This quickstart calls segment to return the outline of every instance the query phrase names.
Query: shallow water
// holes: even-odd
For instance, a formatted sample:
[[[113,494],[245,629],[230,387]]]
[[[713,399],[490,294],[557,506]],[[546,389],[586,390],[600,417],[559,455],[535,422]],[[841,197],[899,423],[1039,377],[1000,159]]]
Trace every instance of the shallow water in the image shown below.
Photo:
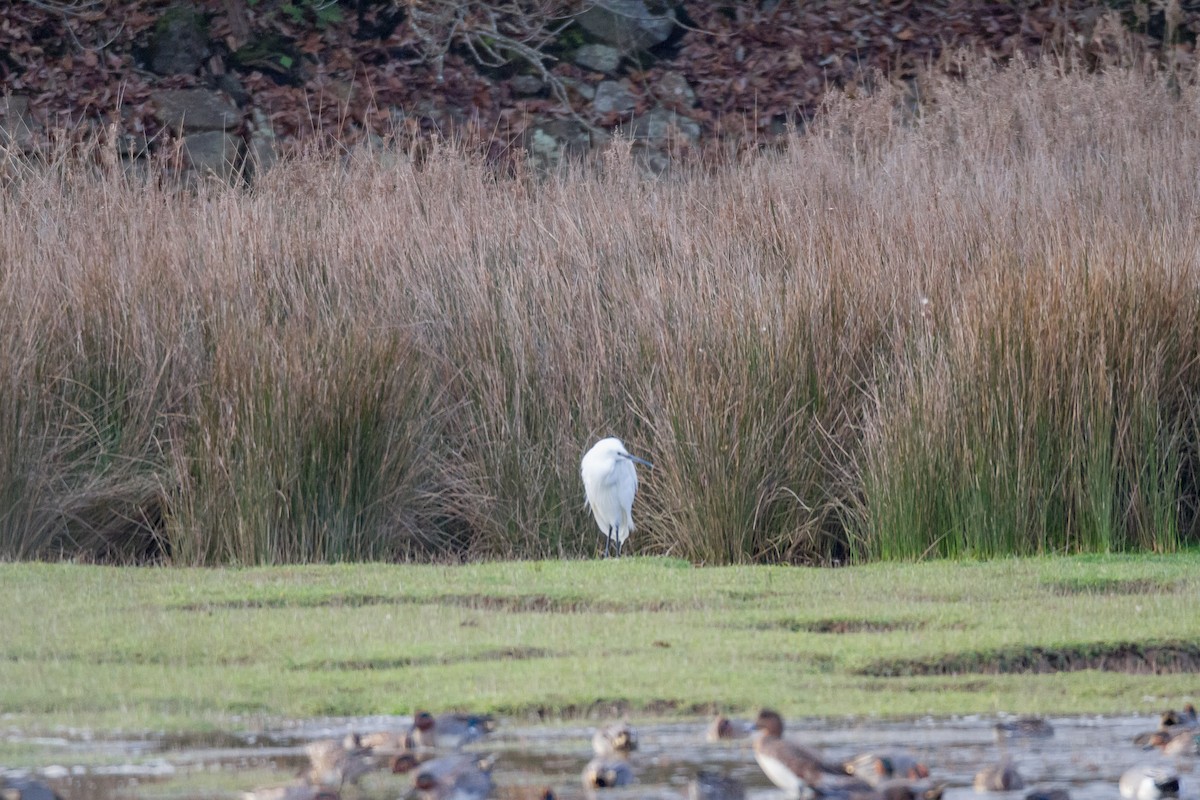
[[[976,770],[1007,755],[1017,765],[1030,788],[1068,787],[1073,798],[1120,798],[1116,782],[1123,770],[1137,763],[1169,763],[1182,773],[1184,797],[1198,797],[1197,759],[1168,759],[1131,744],[1132,737],[1155,726],[1153,717],[1050,718],[1056,733],[1049,739],[1014,739],[999,743],[993,731],[994,716],[902,721],[854,720],[802,720],[788,725],[788,736],[839,760],[869,750],[905,750],[927,762],[934,781],[948,785],[947,799],[978,797],[970,786]],[[287,782],[304,763],[303,746],[313,739],[343,736],[347,732],[406,728],[410,720],[399,716],[303,721],[247,735],[113,739],[79,734],[53,738],[23,737],[19,731],[5,731],[4,742],[34,754],[27,762],[47,765],[33,770],[69,800],[115,800],[119,798],[170,798],[174,800],[228,800],[253,787]],[[634,719],[640,745],[632,760],[638,784],[603,794],[611,798],[679,798],[697,768],[715,769],[735,776],[747,784],[747,798],[780,798],[754,762],[748,739],[711,744],[703,739],[707,719],[643,724]],[[496,784],[550,785],[561,798],[585,798],[578,778],[590,755],[591,724],[548,726],[505,720],[494,734],[468,748],[475,752],[496,754]],[[381,773],[368,777],[360,787],[344,792],[348,799],[395,800],[409,789],[408,778]],[[993,797],[1024,797],[1024,790]]]

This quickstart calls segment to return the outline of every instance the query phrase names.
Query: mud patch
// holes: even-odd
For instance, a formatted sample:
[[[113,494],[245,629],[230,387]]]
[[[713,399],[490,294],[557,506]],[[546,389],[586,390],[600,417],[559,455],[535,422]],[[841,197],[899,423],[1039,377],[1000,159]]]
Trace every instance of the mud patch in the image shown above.
[[[41,653],[15,652],[0,655],[0,661],[17,664],[22,663],[45,661],[60,662],[75,662],[97,666],[117,665],[122,666],[136,665],[141,666],[183,666],[187,660],[177,654],[128,652],[118,653],[98,653],[56,649]],[[250,656],[240,657],[214,657],[204,662],[210,666],[229,667],[237,667],[257,664],[258,660]]]
[[[908,683],[876,680],[863,682],[858,686],[865,691],[885,693],[929,694],[935,692],[952,691],[970,693],[993,690],[994,685],[987,680],[973,679],[941,681],[932,684],[928,682],[914,683]]]
[[[538,648],[526,647],[498,649],[457,656],[399,657],[395,658],[331,660],[298,664],[291,669],[299,671],[377,671],[429,666],[441,666],[454,664],[527,660],[542,658],[562,657],[564,654]]]
[[[476,594],[447,594],[426,596],[360,594],[339,594],[318,597],[252,598],[171,605],[172,610],[203,612],[222,610],[301,608],[352,608],[385,605],[445,605],[484,611],[539,613],[603,613],[656,612],[680,610],[685,607],[677,603],[655,600],[639,603],[620,602],[574,598],[556,598],[541,594],[501,596]],[[698,607],[690,604],[687,608]]]
[[[826,674],[837,672],[840,668],[840,662],[835,657],[819,654],[783,651],[785,652],[766,653],[756,654],[749,657],[755,660],[776,663],[785,663],[801,665],[805,670]]]
[[[175,604],[168,606],[170,610],[193,612],[209,612],[221,610],[253,610],[260,609],[346,607],[352,608],[385,605],[397,605],[415,602],[413,598],[375,594],[344,593],[335,595],[255,598],[246,598]]]
[[[426,599],[420,602],[463,607],[475,610],[510,612],[543,613],[601,613],[658,612],[680,610],[682,606],[668,601],[654,600],[641,603],[620,602],[571,598],[555,598],[540,594],[530,595],[502,596],[473,594],[465,595],[446,594]]]
[[[1200,672],[1200,644],[1193,642],[1168,642],[1155,644],[1135,643],[1091,644],[1060,648],[1020,648],[991,652],[958,653],[931,660],[893,660],[876,662],[860,670],[858,674],[876,677],[977,674],[1032,674],[1094,670],[1132,674],[1175,674]]]
[[[759,622],[753,626],[761,630],[784,630],[792,632],[803,632],[823,634],[866,633],[882,633],[907,630],[914,630],[923,627],[924,623],[912,621],[889,620],[847,619],[802,620],[791,618]]]
[[[1179,589],[1181,585],[1179,581],[1167,581],[1151,579],[1134,579],[1128,580],[1100,578],[1079,578],[1045,582],[1041,584],[1053,594],[1066,596],[1077,595],[1137,595],[1161,593],[1172,593]]]

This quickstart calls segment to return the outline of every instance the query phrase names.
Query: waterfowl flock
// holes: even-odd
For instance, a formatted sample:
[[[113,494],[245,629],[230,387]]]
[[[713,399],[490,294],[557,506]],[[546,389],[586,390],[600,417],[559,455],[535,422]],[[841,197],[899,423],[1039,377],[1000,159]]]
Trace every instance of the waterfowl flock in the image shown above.
[[[1132,800],[1157,800],[1162,797],[1180,797],[1180,757],[1200,755],[1200,725],[1194,705],[1188,702],[1182,710],[1167,710],[1161,715],[1158,728],[1135,736],[1133,742],[1147,751],[1157,751],[1158,755],[1173,757],[1169,759],[1132,766],[1121,775],[1119,786],[1122,797]],[[1188,772],[1195,765],[1188,763]]]
[[[1029,800],[1070,800],[1070,790],[1061,786],[1030,786],[1008,748],[1055,737],[1054,726],[1041,717],[1020,717],[994,725],[1000,758],[980,765],[970,787],[937,780],[935,768],[910,752],[895,749],[861,752],[847,758],[833,758],[787,734],[781,714],[765,708],[751,721],[717,715],[696,739],[745,747],[739,740],[750,739],[749,750],[762,775],[788,797],[839,800],[936,800],[948,792],[1003,793]],[[310,765],[290,784],[246,792],[244,800],[340,800],[346,789],[370,771],[385,769],[398,776],[407,776],[408,783],[398,788],[401,796],[423,800],[483,800],[490,797],[518,800],[549,800],[557,796],[555,787],[498,785],[491,774],[498,757],[462,748],[484,739],[495,729],[495,720],[485,715],[416,713],[410,726],[402,730],[376,731],[311,743],[306,749]],[[1163,713],[1156,728],[1134,738],[1135,744],[1159,757],[1157,761],[1131,765],[1120,778],[1117,789],[1128,800],[1152,800],[1179,795],[1179,774],[1167,759],[1197,755],[1200,731],[1193,705]],[[591,757],[579,778],[589,798],[611,789],[638,786],[638,732],[626,719],[597,727],[591,737]],[[682,795],[690,800],[745,800],[744,782],[728,772],[705,767],[696,770]],[[571,793],[565,785],[557,792]]]
[[[1031,782],[1018,763],[1056,734],[1053,726],[1043,718],[1023,717],[995,724],[996,745],[974,743],[968,751],[982,757],[995,746],[995,760],[976,763],[973,782],[963,776],[963,751],[926,745],[921,756],[890,746],[854,753],[822,740],[830,750],[823,752],[786,727],[782,715],[763,708],[752,721],[717,716],[705,728],[696,728],[692,746],[653,736],[650,756],[640,752],[638,732],[627,719],[600,726],[591,735],[591,757],[573,785],[555,778],[555,785],[525,784],[493,777],[496,763],[510,756],[488,752],[488,737],[497,727],[489,715],[419,713],[398,729],[369,731],[307,742],[303,748],[305,763],[292,781],[244,792],[243,800],[338,800],[361,797],[400,797],[418,800],[545,800],[570,796],[595,798],[616,788],[615,797],[651,797],[655,800],[744,800],[754,770],[780,790],[775,796],[837,800],[931,800],[997,793],[1026,800],[1069,800],[1074,789]],[[1192,704],[1162,714],[1156,727],[1133,736],[1128,764],[1103,796],[1147,800],[1182,796],[1180,774],[1194,773],[1200,749],[1200,726]],[[47,784],[33,777],[0,774],[0,800],[63,800]],[[684,791],[656,786],[648,771],[664,764],[689,764],[692,773]],[[674,761],[671,749],[685,749],[721,757]],[[1081,785],[1077,776],[1064,776],[1060,782]],[[1093,784],[1079,798],[1098,791]],[[1046,761],[1035,759],[1044,775]],[[371,775],[365,789],[357,785]]]

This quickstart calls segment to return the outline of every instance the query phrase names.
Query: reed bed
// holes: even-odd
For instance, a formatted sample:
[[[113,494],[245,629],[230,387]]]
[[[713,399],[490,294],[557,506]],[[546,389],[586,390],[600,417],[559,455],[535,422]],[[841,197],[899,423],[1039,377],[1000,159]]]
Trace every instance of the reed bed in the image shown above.
[[[1003,69],[974,64],[959,81],[929,79],[915,119],[887,89],[865,98],[832,97],[823,113],[785,148],[653,180],[640,175],[628,146],[615,145],[599,165],[546,176],[500,174],[461,150],[441,147],[420,162],[331,155],[294,159],[247,187],[154,185],[117,169],[103,148],[37,165],[8,156],[0,169],[0,557],[243,564],[340,560],[576,556],[594,554],[599,536],[583,504],[578,458],[597,437],[615,434],[657,467],[642,476],[632,549],[708,562],[810,562],[1135,550],[1171,551],[1196,542],[1200,456],[1199,87],[1147,71],[1016,64]]]

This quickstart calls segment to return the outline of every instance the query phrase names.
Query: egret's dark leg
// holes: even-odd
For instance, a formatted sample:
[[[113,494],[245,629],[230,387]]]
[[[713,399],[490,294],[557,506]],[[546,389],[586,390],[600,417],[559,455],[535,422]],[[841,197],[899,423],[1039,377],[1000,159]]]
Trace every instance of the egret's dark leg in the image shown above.
[[[609,555],[609,549],[611,541],[612,528],[610,526],[606,534],[606,538],[604,556],[606,559]]]
[[[623,543],[619,535],[619,527],[617,531],[616,546],[616,557],[619,558],[621,553],[622,545]]]

